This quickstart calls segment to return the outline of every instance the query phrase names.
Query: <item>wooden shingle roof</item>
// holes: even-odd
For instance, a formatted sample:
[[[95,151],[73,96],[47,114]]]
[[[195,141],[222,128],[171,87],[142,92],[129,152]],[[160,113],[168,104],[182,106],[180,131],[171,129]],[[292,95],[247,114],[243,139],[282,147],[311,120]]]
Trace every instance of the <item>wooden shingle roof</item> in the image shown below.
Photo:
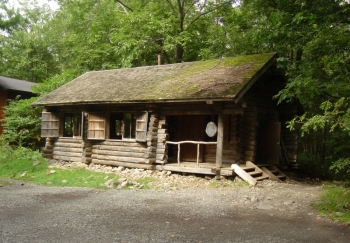
[[[53,106],[79,104],[102,104],[125,103],[156,102],[174,101],[172,102],[209,100],[219,100],[236,99],[246,92],[249,88],[276,60],[276,53],[270,53],[268,54],[262,54],[212,60],[156,66],[150,66],[100,71],[92,71],[84,74],[37,100],[33,105]]]

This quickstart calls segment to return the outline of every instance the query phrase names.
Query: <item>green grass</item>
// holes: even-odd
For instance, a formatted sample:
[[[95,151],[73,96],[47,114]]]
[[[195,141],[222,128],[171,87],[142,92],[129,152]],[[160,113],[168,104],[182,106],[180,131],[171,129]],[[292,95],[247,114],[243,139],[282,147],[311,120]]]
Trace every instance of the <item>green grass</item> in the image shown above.
[[[336,221],[343,222],[350,225],[350,189],[342,186],[331,185],[323,186],[323,192],[320,197],[320,200],[314,203],[315,208],[317,209],[320,214],[331,218]]]
[[[116,181],[120,178],[116,175],[112,174],[107,174],[99,172],[94,172],[87,170],[83,168],[67,169],[49,168],[46,164],[44,159],[34,161],[30,159],[20,159],[7,162],[0,162],[0,178],[9,178],[18,180],[25,181],[36,184],[51,186],[59,186],[82,187],[88,187],[104,189],[107,187],[103,185],[107,180],[113,179]],[[24,172],[26,176],[21,176]]]

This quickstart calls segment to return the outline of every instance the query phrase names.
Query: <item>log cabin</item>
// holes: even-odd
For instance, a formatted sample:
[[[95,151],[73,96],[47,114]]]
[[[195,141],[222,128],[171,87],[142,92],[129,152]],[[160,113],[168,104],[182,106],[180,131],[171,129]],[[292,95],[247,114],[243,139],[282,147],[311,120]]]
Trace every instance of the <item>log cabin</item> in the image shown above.
[[[43,106],[41,132],[41,136],[46,138],[46,144],[42,154],[46,158],[65,161],[99,164],[103,165],[162,170],[222,176],[229,176],[238,173],[232,165],[250,168],[273,166],[296,167],[297,133],[286,128],[286,121],[303,112],[298,101],[278,104],[277,100],[273,98],[286,84],[286,79],[282,69],[277,68],[277,53],[269,53],[204,61],[87,72],[34,102],[32,106]],[[259,173],[258,180],[269,175]],[[258,174],[255,169],[249,175]]]
[[[4,111],[6,106],[7,106],[9,101],[12,100],[16,99],[18,97],[21,99],[26,99],[32,97],[36,96],[35,95],[31,89],[32,85],[37,85],[37,83],[30,82],[2,76],[0,76],[0,120],[5,119],[5,115]],[[3,126],[1,121],[0,126],[0,135],[3,134]]]

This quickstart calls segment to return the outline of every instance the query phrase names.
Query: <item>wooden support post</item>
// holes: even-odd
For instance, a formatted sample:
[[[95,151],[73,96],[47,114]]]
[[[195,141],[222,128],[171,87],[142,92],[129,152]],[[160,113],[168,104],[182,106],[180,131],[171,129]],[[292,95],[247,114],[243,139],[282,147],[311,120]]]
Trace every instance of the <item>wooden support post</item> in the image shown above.
[[[178,162],[179,167],[180,165],[180,142],[178,145],[178,157],[177,155]]]
[[[223,114],[219,114],[218,117],[218,123],[217,140],[216,159],[216,171],[217,171],[216,175],[216,179],[220,179],[220,170],[222,166],[222,162],[223,146],[223,140],[224,136],[223,135],[224,131],[223,118]]]
[[[199,161],[200,149],[200,145],[198,142],[197,147],[197,167],[199,167]]]

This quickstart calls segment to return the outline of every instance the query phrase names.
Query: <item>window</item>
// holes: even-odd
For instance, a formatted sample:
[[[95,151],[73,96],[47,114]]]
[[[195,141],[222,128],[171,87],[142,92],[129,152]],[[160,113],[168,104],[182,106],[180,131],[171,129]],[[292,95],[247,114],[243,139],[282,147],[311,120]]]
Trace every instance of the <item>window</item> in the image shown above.
[[[146,140],[148,113],[146,112],[130,113],[111,113],[108,115],[105,113],[98,112],[89,113],[88,120],[88,139],[99,139],[99,140],[108,138],[113,139],[134,139],[140,142],[145,142]],[[107,117],[110,119],[106,121]]]
[[[111,113],[110,118],[110,139],[136,139],[136,141],[145,142],[146,140],[148,113],[146,112],[142,112],[138,113]]]
[[[136,118],[134,114],[132,113],[112,113],[110,117],[111,117],[110,124],[110,138],[113,139],[135,139],[136,122]]]
[[[68,113],[64,114],[64,127],[63,131],[64,133],[64,137],[74,137],[81,136],[81,122],[82,118],[81,114],[77,113]]]

